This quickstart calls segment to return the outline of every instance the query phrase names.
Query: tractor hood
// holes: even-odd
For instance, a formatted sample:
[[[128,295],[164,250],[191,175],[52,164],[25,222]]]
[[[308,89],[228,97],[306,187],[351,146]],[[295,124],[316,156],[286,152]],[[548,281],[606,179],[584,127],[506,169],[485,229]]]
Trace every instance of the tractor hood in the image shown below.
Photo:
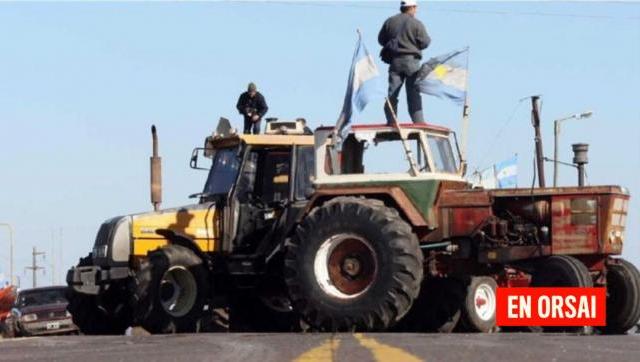
[[[167,229],[194,240],[203,251],[212,251],[216,248],[219,237],[219,232],[217,213],[214,203],[199,204],[150,212],[116,217],[103,222],[98,232],[92,253],[94,265],[103,266],[124,266],[128,264],[131,256],[145,256],[147,252],[166,245],[167,241],[164,237],[155,232],[161,229]]]

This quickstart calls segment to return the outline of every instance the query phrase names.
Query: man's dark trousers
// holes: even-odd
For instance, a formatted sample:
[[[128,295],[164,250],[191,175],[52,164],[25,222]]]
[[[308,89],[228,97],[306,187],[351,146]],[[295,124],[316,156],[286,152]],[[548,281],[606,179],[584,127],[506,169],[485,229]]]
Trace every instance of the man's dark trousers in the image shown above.
[[[244,117],[244,134],[260,134],[261,124],[261,120],[259,120],[255,122],[252,121],[250,117]]]
[[[392,60],[389,67],[389,85],[388,94],[389,100],[393,107],[393,111],[397,116],[397,111],[398,97],[403,84],[406,83],[405,89],[406,91],[408,108],[411,118],[414,123],[424,123],[424,118],[422,108],[422,99],[418,88],[415,84],[417,80],[418,72],[421,66],[420,61],[415,55],[406,55],[404,56],[395,56]],[[393,124],[393,117],[388,106],[385,101],[385,114],[388,124]]]

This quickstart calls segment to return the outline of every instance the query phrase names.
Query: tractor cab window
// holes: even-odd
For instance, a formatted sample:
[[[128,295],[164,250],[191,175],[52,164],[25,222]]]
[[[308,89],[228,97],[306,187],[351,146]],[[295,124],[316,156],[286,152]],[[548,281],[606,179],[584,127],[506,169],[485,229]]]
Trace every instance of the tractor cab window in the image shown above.
[[[290,151],[272,151],[266,153],[262,160],[263,166],[258,170],[263,172],[261,176],[259,171],[256,185],[256,191],[266,203],[282,201],[289,198]]]
[[[236,189],[238,204],[238,229],[234,243],[245,252],[252,252],[257,245],[258,241],[264,238],[277,220],[276,204],[289,199],[291,150],[286,148],[262,148],[252,147],[246,157]]]
[[[315,157],[314,148],[311,146],[301,146],[297,148],[296,155],[296,163],[295,190],[295,200],[303,200],[308,198],[313,191],[314,171],[314,163]]]
[[[265,203],[279,202],[289,198],[289,180],[291,153],[289,149],[277,149],[265,148],[265,149],[253,149],[248,156],[238,185],[239,196],[242,202],[251,197],[257,198]]]
[[[212,195],[227,194],[231,189],[236,179],[240,165],[240,161],[237,148],[215,149],[212,159],[212,165],[203,192],[205,194]]]
[[[381,132],[350,134],[344,141],[342,155],[342,174],[354,174],[365,173],[369,174],[390,173],[404,173],[408,172],[410,168],[402,142],[397,132]],[[422,172],[429,172],[430,170],[427,155],[419,132],[413,132],[408,135],[406,143],[411,150],[413,156],[417,163],[418,169]]]
[[[456,162],[449,139],[445,137],[429,135],[428,140],[429,147],[433,156],[434,166],[437,172],[452,173],[456,173]]]

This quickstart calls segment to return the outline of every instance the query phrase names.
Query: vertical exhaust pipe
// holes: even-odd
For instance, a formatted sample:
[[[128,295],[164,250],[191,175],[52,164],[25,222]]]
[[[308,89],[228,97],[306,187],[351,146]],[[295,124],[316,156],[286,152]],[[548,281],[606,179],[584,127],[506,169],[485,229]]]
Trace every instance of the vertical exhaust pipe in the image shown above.
[[[578,173],[578,183],[579,187],[583,187],[585,184],[585,166],[588,162],[588,152],[589,144],[580,143],[578,144],[573,144],[572,147],[574,154],[573,163],[577,165]]]
[[[540,128],[540,116],[539,105],[540,95],[535,95],[531,97],[532,107],[532,123],[534,128],[535,134],[535,144],[536,160],[538,175],[539,186],[542,188],[546,187],[546,183],[544,165],[544,158],[543,145],[541,133]]]
[[[151,202],[153,206],[154,211],[158,211],[160,209],[160,205],[162,201],[162,192],[161,169],[161,159],[158,155],[158,142],[156,128],[153,124],[151,129],[152,135],[152,156],[150,159],[150,184]]]

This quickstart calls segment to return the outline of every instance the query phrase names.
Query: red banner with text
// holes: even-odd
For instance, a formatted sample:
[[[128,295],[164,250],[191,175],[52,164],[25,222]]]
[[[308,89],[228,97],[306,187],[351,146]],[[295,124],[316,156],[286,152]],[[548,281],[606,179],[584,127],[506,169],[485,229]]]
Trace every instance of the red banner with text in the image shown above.
[[[541,287],[529,287],[527,288],[497,288],[496,323],[499,326],[606,326],[606,288]]]

